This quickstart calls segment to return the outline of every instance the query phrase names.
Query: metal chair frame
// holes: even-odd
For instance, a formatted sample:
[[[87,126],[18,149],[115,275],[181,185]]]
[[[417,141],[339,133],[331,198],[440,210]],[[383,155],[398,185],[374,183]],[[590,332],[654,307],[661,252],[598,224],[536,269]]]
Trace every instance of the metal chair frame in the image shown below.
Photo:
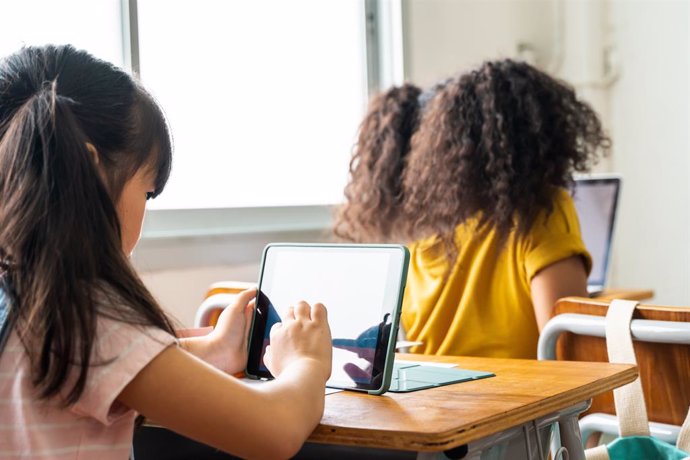
[[[605,338],[605,317],[572,313],[564,313],[556,316],[549,321],[541,332],[538,343],[538,360],[556,360],[556,343],[561,334],[568,332],[574,334]],[[690,345],[690,323],[682,322],[633,319],[630,326],[632,339],[637,341],[672,344]],[[617,417],[609,414],[596,413],[585,416],[579,421],[583,444],[594,433],[599,432],[612,435],[618,435],[618,426]],[[679,426],[654,422],[650,422],[650,431],[651,435],[670,443],[675,443],[680,429]]]

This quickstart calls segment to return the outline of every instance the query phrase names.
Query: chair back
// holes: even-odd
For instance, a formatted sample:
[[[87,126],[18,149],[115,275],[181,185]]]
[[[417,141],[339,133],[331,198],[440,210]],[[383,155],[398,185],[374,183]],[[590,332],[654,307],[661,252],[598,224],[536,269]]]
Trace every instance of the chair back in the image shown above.
[[[690,307],[676,307],[639,304],[636,309],[631,326],[633,333],[634,344],[649,420],[656,422],[678,425],[683,423],[690,404]],[[596,337],[565,332],[560,334],[556,342],[555,357],[559,360],[608,362],[606,339],[602,336]],[[605,317],[609,306],[609,301],[570,297],[559,300],[555,307],[555,315],[588,315],[592,317]],[[595,398],[589,411],[615,414],[612,391]],[[639,332],[636,337],[636,327]]]

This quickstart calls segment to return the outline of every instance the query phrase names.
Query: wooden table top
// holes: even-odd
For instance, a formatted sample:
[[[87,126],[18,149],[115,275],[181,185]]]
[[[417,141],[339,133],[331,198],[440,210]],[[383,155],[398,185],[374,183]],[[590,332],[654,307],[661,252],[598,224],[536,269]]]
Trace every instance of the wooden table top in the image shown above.
[[[309,442],[349,445],[419,451],[439,451],[454,448],[588,400],[596,395],[630,382],[638,376],[636,365],[619,364],[457,357],[448,357],[399,354],[402,359],[457,363],[460,368],[493,372],[495,377],[409,393],[388,393],[378,396],[346,391],[327,395],[325,411],[322,421],[309,438]]]
[[[646,300],[654,297],[654,291],[650,289],[633,289],[607,288],[594,297],[598,299],[613,299],[618,298],[632,300]],[[256,287],[256,283],[235,281],[221,281],[212,284],[209,288],[206,297],[219,293],[238,293],[245,289]]]
[[[594,296],[595,299],[600,300],[625,299],[628,300],[638,300],[638,301],[651,299],[654,295],[654,291],[650,289],[627,289],[609,288]]]

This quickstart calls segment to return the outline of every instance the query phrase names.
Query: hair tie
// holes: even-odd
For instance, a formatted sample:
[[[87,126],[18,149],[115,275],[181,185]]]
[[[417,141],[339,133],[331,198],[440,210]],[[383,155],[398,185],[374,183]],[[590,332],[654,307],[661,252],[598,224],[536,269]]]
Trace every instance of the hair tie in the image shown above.
[[[435,94],[435,92],[432,87],[419,93],[418,97],[417,98],[417,104],[419,108],[423,110],[427,105],[430,99],[431,100]]]
[[[447,78],[439,81],[430,87],[420,93],[417,100],[418,107],[422,110],[424,110],[428,104],[430,100],[452,80],[451,78]]]

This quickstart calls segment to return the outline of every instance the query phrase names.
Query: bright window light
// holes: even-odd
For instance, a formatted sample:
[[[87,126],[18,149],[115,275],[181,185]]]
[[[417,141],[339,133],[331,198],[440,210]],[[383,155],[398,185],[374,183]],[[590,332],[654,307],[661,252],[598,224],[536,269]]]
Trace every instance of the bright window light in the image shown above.
[[[199,0],[192,2],[161,0],[138,0],[140,68],[142,81],[162,105],[170,123],[175,143],[173,173],[164,193],[150,203],[153,209],[223,208],[331,204],[341,201],[356,132],[365,108],[367,95],[363,0],[270,0],[238,1]]]
[[[2,23],[0,27],[0,56],[5,56],[16,51],[23,45],[72,44],[77,48],[87,50],[95,56],[123,67],[122,26],[121,0],[62,0],[58,1],[42,0],[1,1]]]

